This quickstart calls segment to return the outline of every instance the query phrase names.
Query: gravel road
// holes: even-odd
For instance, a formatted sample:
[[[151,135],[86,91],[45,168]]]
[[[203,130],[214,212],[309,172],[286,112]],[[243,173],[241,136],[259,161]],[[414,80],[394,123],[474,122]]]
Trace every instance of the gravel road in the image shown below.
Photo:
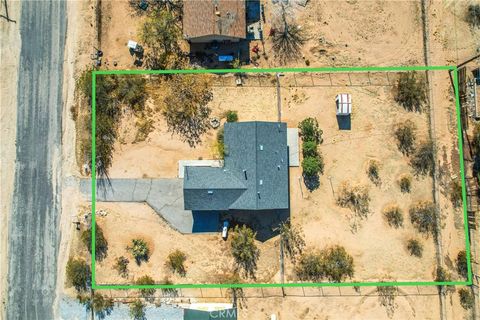
[[[58,226],[61,205],[60,192],[61,160],[62,106],[63,57],[66,27],[66,1],[22,1],[20,32],[21,32],[21,44],[20,63],[17,94],[17,125],[16,148],[15,183],[9,230],[8,250],[9,259],[7,320],[20,319],[53,319],[53,309],[55,293],[58,247],[60,236]]]

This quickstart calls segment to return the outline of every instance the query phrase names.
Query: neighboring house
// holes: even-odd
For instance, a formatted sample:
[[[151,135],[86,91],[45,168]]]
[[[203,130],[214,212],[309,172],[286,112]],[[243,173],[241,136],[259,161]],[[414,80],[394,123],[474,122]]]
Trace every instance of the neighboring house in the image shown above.
[[[185,210],[199,211],[254,210],[289,209],[289,166],[286,123],[272,122],[238,122],[224,124],[225,159],[223,167],[206,167],[186,166],[184,170],[184,206]]]
[[[192,43],[206,43],[216,41],[230,41],[235,42],[246,38],[246,7],[245,0],[196,0],[194,1],[185,1],[183,4],[183,33],[185,38]]]

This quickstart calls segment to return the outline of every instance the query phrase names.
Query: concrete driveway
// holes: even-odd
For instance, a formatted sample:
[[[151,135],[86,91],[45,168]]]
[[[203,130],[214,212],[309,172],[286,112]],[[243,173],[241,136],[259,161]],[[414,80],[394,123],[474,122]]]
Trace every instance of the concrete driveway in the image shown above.
[[[182,233],[192,233],[194,221],[192,212],[183,209],[184,204],[183,193],[183,179],[110,179],[108,183],[106,180],[97,181],[97,194],[96,198],[97,202],[146,202],[175,229]],[[91,179],[81,179],[80,184],[80,189],[86,200],[91,202]]]

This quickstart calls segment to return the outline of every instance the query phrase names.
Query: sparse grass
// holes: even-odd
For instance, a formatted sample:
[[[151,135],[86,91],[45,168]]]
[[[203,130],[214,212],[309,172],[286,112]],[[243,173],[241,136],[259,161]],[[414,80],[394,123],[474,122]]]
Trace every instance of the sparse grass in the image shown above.
[[[383,213],[385,218],[390,227],[398,228],[403,227],[404,218],[402,213],[400,209],[397,205],[392,205],[385,208]]]
[[[166,265],[171,271],[175,273],[175,272],[182,276],[186,276],[185,260],[186,262],[187,257],[185,253],[177,249],[168,255]]]
[[[140,117],[136,122],[137,132],[134,140],[133,143],[137,143],[140,142],[145,141],[149,134],[153,131],[154,127],[154,123],[153,119],[148,118],[144,117]]]
[[[340,188],[338,192],[338,196],[336,201],[338,205],[344,208],[349,208],[360,217],[364,218],[368,215],[369,211],[369,207],[370,199],[369,195],[368,188],[359,185],[351,187],[348,183],[343,183]]]
[[[422,257],[423,253],[423,246],[419,240],[415,239],[409,239],[407,243],[407,250],[409,251],[410,255],[420,258]]]
[[[408,175],[404,175],[400,178],[399,183],[400,189],[402,193],[410,193],[411,189],[411,184],[412,180],[410,176]]]

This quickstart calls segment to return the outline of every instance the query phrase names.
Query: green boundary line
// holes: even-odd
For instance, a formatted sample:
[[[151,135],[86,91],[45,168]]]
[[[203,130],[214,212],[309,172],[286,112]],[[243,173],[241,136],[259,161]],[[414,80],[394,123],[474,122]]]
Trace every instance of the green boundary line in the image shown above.
[[[390,286],[439,286],[472,285],[471,257],[469,240],[465,176],[463,157],[463,140],[458,82],[458,69],[454,66],[399,66],[395,67],[371,67],[309,68],[281,68],[259,69],[216,69],[212,70],[206,69],[176,70],[104,70],[92,71],[92,222],[91,226],[92,238],[91,258],[92,276],[91,280],[92,289],[153,289],[198,288],[256,288],[289,287],[355,287]],[[254,283],[220,284],[210,284],[138,285],[104,285],[96,283],[95,270],[95,237],[96,219],[95,215],[96,209],[96,138],[96,75],[130,75],[141,74],[145,75],[164,74],[192,74],[211,73],[215,74],[236,73],[272,73],[279,72],[283,73],[292,72],[317,72],[321,73],[330,72],[334,73],[341,72],[406,71],[448,71],[453,74],[454,90],[456,103],[457,123],[462,189],[465,240],[468,272],[467,281],[446,281],[442,282],[428,281],[369,282],[351,282],[331,283],[327,282],[313,283]]]

